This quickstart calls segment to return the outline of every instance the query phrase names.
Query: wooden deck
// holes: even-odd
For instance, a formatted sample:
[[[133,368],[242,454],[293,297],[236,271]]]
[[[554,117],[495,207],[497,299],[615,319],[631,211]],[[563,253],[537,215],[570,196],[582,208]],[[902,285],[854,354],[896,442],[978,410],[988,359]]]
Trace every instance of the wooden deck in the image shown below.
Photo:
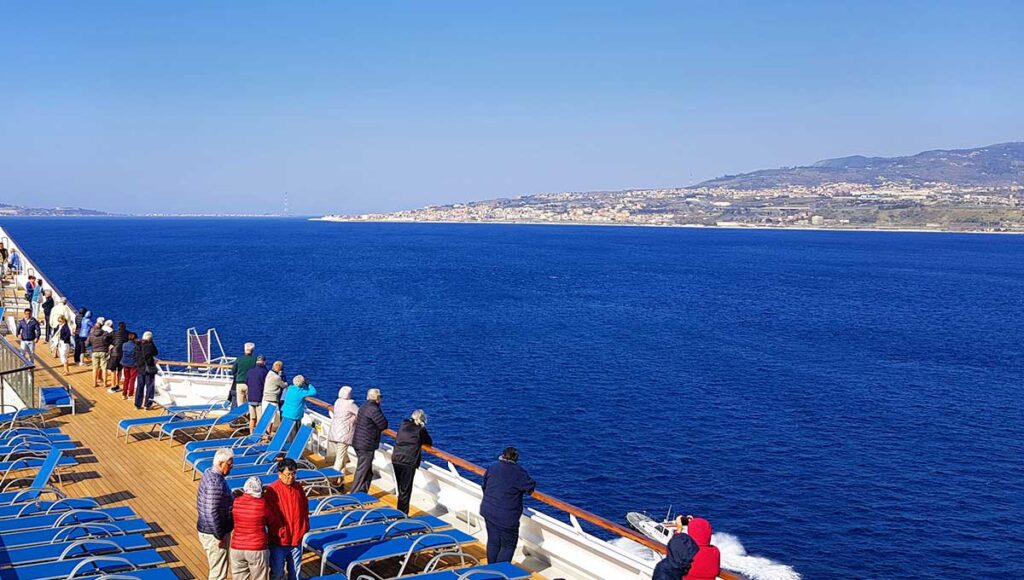
[[[206,559],[197,539],[195,501],[199,481],[192,481],[191,472],[182,472],[182,447],[180,443],[170,446],[168,440],[158,441],[143,434],[137,436],[133,433],[129,443],[115,437],[117,422],[122,418],[147,416],[159,413],[135,410],[133,402],[122,400],[121,393],[108,393],[106,388],[93,386],[91,367],[71,366],[71,376],[62,377],[62,370],[46,348],[39,348],[35,375],[37,384],[43,386],[58,384],[58,378],[65,378],[75,391],[78,408],[77,414],[59,415],[48,423],[52,426],[60,426],[81,448],[73,453],[80,465],[64,472],[62,489],[70,497],[94,496],[102,505],[129,505],[155,529],[148,537],[180,578],[205,578],[207,574]],[[312,576],[319,573],[319,560],[308,554],[305,574]],[[370,491],[392,506],[395,499],[375,488]],[[324,459],[314,455],[309,458],[322,463]],[[229,429],[219,431],[219,436],[227,436]],[[475,555],[482,556],[478,548]]]

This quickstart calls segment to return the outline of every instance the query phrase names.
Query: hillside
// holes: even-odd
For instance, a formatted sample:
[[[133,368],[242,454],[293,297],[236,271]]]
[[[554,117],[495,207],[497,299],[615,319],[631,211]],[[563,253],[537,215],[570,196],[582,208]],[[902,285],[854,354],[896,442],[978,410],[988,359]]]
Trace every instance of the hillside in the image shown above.
[[[80,208],[29,208],[7,204],[0,203],[0,216],[100,216],[113,215],[108,213],[95,210]]]
[[[855,156],[824,160],[808,166],[761,170],[749,173],[724,176],[701,183],[697,187],[723,187],[748,190],[790,186],[818,186],[830,183],[857,183],[877,185],[886,182],[900,182],[915,185],[930,183],[945,183],[967,186],[1007,186],[1024,183],[1024,142],[1013,142],[972,149],[926,151],[915,155],[892,158]]]

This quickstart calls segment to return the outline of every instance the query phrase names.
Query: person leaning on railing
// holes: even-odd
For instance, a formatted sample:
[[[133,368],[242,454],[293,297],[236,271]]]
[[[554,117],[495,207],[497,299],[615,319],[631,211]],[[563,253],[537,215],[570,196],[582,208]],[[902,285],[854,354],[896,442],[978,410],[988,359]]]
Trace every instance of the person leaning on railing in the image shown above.
[[[249,370],[255,366],[256,360],[253,354],[255,348],[255,344],[251,342],[246,342],[243,348],[243,355],[236,358],[232,364],[232,384],[229,392],[228,399],[231,406],[236,406],[247,404],[247,399],[245,379]]]
[[[479,511],[485,521],[487,534],[487,558],[489,563],[500,562],[511,562],[518,543],[520,519],[523,512],[523,497],[532,494],[536,488],[536,483],[524,468],[518,465],[519,453],[514,447],[508,447],[503,452],[498,461],[486,471],[482,487],[483,496]]]
[[[427,420],[427,414],[421,409],[416,409],[409,418],[404,420],[396,433],[395,444],[392,454],[392,464],[396,480],[397,494],[397,509],[408,515],[414,478],[417,470],[421,463],[422,445],[432,445],[433,441],[426,428]]]
[[[369,490],[373,475],[372,463],[375,452],[380,444],[381,435],[388,427],[387,420],[381,409],[382,394],[378,388],[372,388],[367,391],[367,401],[359,408],[354,429],[352,444],[357,456],[357,460],[353,484],[352,493],[364,493]]]

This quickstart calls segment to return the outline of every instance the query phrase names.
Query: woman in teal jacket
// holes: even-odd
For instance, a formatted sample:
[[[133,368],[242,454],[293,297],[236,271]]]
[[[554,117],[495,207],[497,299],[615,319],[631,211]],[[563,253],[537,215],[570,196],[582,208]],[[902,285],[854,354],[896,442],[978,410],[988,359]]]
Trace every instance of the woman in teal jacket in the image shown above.
[[[301,422],[305,409],[305,399],[313,397],[317,394],[314,385],[308,384],[303,375],[296,375],[293,380],[293,384],[286,389],[281,410],[281,415],[283,419],[291,419],[295,421],[292,431],[292,436],[296,432]]]

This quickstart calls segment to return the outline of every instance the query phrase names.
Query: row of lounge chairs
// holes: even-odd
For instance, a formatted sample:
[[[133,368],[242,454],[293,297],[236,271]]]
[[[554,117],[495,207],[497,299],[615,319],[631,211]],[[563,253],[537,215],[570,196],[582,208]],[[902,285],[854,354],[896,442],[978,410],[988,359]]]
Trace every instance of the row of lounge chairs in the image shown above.
[[[192,479],[209,468],[217,449],[230,448],[234,451],[234,465],[226,481],[232,490],[241,490],[247,478],[255,475],[266,485],[276,481],[276,461],[283,456],[294,460],[300,465],[295,477],[309,493],[310,530],[303,539],[303,549],[318,555],[320,562],[320,577],[335,580],[380,580],[387,578],[426,580],[516,580],[528,578],[529,573],[509,563],[482,565],[463,549],[477,541],[473,536],[452,528],[450,524],[434,516],[407,517],[403,512],[385,505],[369,493],[335,494],[332,482],[342,478],[344,474],[331,468],[320,468],[302,458],[312,436],[313,427],[284,419],[272,438],[268,436],[276,409],[268,409],[250,433],[242,434],[243,428],[233,430],[225,439],[211,437],[218,427],[230,427],[245,420],[245,406],[227,410],[219,406],[169,407],[163,416],[123,420],[118,424],[117,436],[124,432],[127,442],[131,430],[146,429],[158,439],[184,437],[182,468],[192,472]],[[220,417],[211,416],[218,411],[225,411]]]
[[[152,529],[130,506],[103,507],[93,498],[69,498],[51,482],[60,481],[60,470],[78,464],[67,452],[76,449],[77,445],[58,429],[27,423],[22,416],[17,422],[8,422],[0,433],[0,447],[6,468],[0,487],[0,580],[49,580],[85,578],[100,580],[170,580],[178,577],[171,569],[163,566],[166,562],[143,535]]]

